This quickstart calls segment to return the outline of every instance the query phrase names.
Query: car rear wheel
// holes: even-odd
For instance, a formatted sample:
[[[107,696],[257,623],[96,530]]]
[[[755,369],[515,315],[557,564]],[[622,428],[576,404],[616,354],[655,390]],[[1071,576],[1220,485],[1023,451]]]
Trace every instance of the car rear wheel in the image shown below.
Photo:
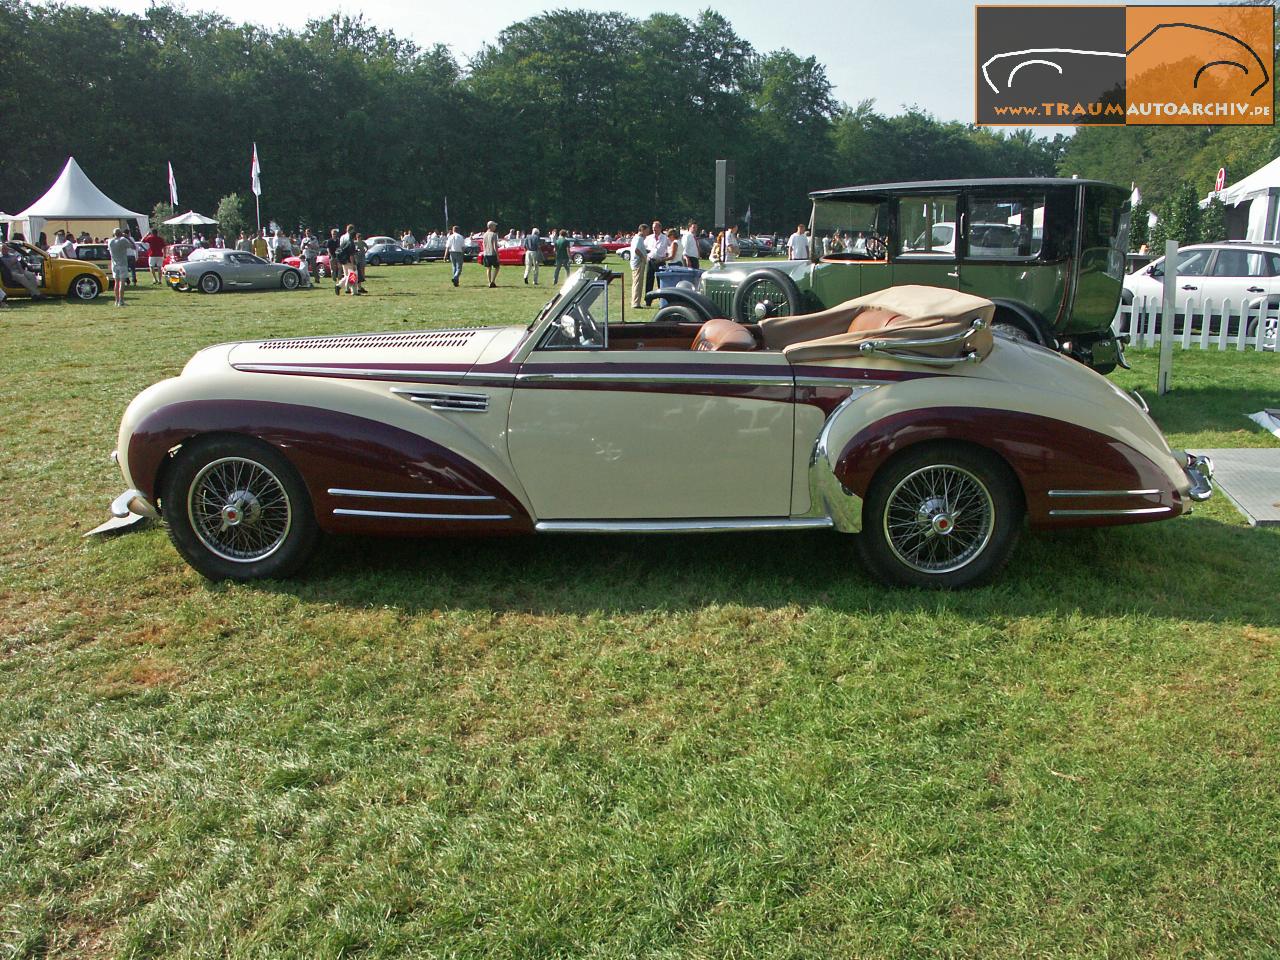
[[[296,470],[280,452],[258,440],[246,437],[220,437],[190,442],[179,453],[163,484],[161,505],[172,543],[185,560],[202,575],[213,580],[245,580],[287,576],[307,560],[319,537],[309,496]]]
[[[757,307],[768,316],[786,316],[798,314],[800,310],[801,294],[794,281],[782,271],[772,268],[761,268],[749,274],[734,293],[731,312],[732,318],[741,323],[751,323],[763,318],[758,315]]]
[[[71,298],[83,302],[88,302],[97,298],[101,292],[102,286],[96,277],[86,274],[75,277],[69,288]]]
[[[381,263],[381,258],[376,255],[368,259],[368,266],[379,266]]]
[[[863,529],[857,538],[859,551],[868,569],[885,583],[931,588],[953,589],[978,585],[992,578],[1007,561],[1017,541],[1024,510],[1020,486],[1008,466],[992,454],[967,445],[942,443],[909,449],[885,465],[874,478],[865,503]]]
[[[198,286],[201,291],[207,294],[217,294],[222,288],[222,281],[220,277],[217,273],[210,272],[202,275],[198,282]]]
[[[301,281],[299,273],[295,270],[288,270],[283,273],[281,279],[281,284],[284,290],[294,290],[299,286]]]
[[[585,262],[585,258],[583,254],[579,253],[573,255],[572,260],[575,265],[581,265]]]

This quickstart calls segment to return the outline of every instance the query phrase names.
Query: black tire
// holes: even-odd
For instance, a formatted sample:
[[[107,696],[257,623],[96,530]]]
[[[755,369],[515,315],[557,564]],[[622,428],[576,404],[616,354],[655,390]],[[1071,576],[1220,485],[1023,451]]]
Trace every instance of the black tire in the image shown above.
[[[301,278],[298,270],[288,270],[282,273],[281,280],[281,285],[284,290],[294,290],[298,288],[301,283]]]
[[[765,267],[754,271],[747,276],[735,292],[732,303],[731,316],[740,323],[753,323],[761,319],[754,313],[757,304],[767,301],[773,306],[769,316],[788,316],[800,313],[801,294],[798,287],[790,277],[778,269]]]
[[[859,552],[869,572],[888,584],[941,589],[973,587],[992,579],[1007,562],[1021,530],[1024,508],[1021,487],[1009,467],[992,453],[965,444],[939,443],[910,448],[882,467],[873,480],[864,505],[862,532],[856,537]]]
[[[198,287],[201,292],[208,294],[215,294],[221,291],[222,287],[222,282],[221,277],[216,273],[212,272],[208,272],[200,276],[198,283]]]
[[[660,309],[655,313],[650,322],[659,322],[663,321],[674,322],[688,322],[701,324],[706,321],[696,310],[688,306],[680,304],[671,304]]]
[[[68,298],[81,302],[90,302],[98,297],[102,291],[102,285],[94,276],[83,274],[74,278],[68,288]]]
[[[368,266],[377,266],[381,265],[381,258],[375,255],[368,260],[367,263]]]
[[[319,537],[310,497],[296,470],[278,450],[255,438],[223,436],[191,441],[183,447],[166,475],[161,492],[161,506],[173,546],[194,569],[210,580],[247,580],[285,577],[297,570],[308,559]],[[220,516],[223,527],[215,530]]]

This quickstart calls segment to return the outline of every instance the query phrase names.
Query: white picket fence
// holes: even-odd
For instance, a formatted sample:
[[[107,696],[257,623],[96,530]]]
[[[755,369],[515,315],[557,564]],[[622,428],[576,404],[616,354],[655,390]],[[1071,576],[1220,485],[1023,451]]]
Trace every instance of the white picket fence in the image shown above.
[[[1277,351],[1277,331],[1280,326],[1280,312],[1276,308],[1266,309],[1266,298],[1256,298],[1235,305],[1229,298],[1218,304],[1211,298],[1192,300],[1185,305],[1185,312],[1174,319],[1174,344],[1186,349],[1197,347],[1201,349]],[[1136,298],[1131,305],[1121,305],[1111,327],[1117,334],[1129,333],[1130,349],[1159,348],[1163,321],[1161,298]]]

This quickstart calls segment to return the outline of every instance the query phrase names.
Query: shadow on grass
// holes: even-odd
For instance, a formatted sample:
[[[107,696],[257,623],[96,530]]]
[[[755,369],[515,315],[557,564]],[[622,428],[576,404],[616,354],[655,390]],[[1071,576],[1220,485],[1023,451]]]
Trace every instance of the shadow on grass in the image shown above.
[[[1180,387],[1164,397],[1146,396],[1152,415],[1165,433],[1194,433],[1215,430],[1236,431],[1251,426],[1246,416],[1262,408],[1280,405],[1280,386],[1266,393],[1254,389],[1215,387]],[[1280,364],[1277,364],[1276,384],[1280,385]]]
[[[716,605],[821,608],[847,613],[949,614],[975,620],[1069,614],[1097,617],[1140,615],[1210,623],[1280,624],[1280,611],[1263,572],[1280,568],[1280,535],[1196,517],[1139,527],[1053,533],[1025,533],[1007,569],[989,587],[952,593],[883,587],[861,567],[851,538],[829,533],[774,533],[677,536],[540,536],[478,540],[394,540],[329,538],[308,568],[294,580],[262,584],[261,589],[354,608],[387,607],[409,614],[439,609],[540,614],[622,614],[693,611]]]

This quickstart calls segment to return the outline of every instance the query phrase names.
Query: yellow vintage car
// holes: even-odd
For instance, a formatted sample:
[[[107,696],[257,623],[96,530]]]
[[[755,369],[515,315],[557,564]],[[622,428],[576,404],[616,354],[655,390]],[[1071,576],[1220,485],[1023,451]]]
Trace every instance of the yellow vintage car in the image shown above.
[[[50,256],[45,250],[24,241],[9,240],[8,246],[26,265],[28,271],[36,275],[41,293],[47,296],[65,296],[73,300],[91,301],[108,287],[108,276],[99,266],[87,261],[63,259]],[[25,287],[11,281],[6,271],[0,272],[0,284],[7,298],[24,298],[31,295]]]

